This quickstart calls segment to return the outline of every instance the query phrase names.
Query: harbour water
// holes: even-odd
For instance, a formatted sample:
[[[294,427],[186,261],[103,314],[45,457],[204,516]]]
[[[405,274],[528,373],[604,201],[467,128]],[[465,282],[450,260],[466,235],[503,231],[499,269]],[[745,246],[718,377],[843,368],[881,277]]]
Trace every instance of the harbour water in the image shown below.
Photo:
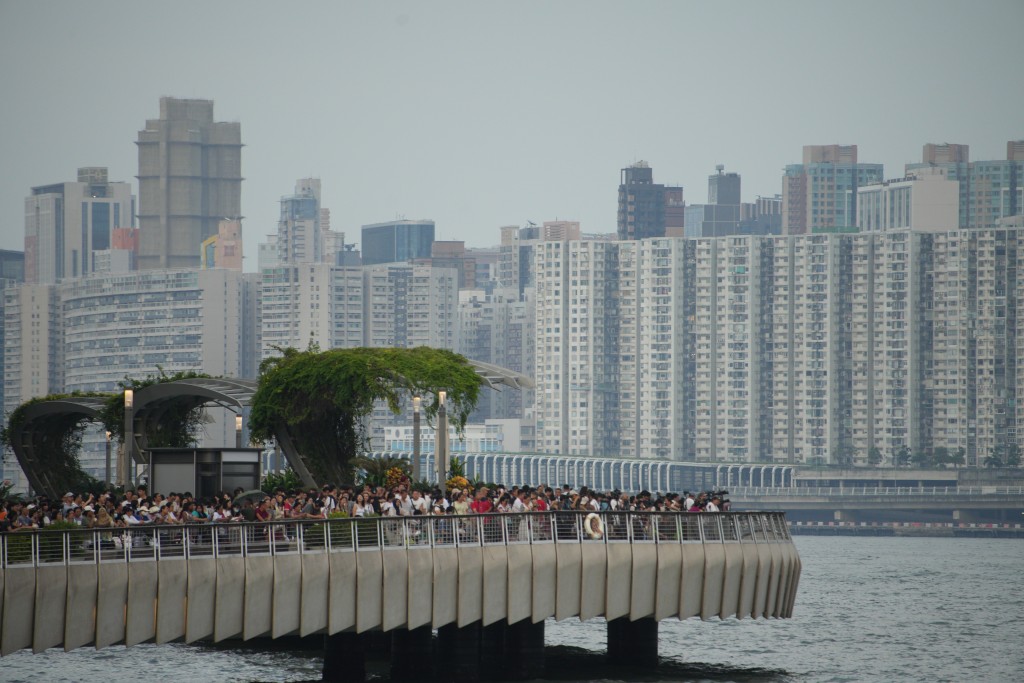
[[[546,623],[548,679],[596,681],[734,681],[755,682],[898,681],[902,682],[969,681],[980,683],[1018,682],[1024,679],[1024,544],[1020,540],[986,539],[794,537],[804,564],[794,618],[788,620],[662,621],[659,648],[664,666],[654,675],[612,670],[604,665],[605,629],[603,621]],[[24,651],[0,660],[0,681],[60,681],[162,679],[205,681],[302,681],[319,679],[321,656],[316,650],[296,651],[262,645],[240,647],[167,645],[33,654]]]

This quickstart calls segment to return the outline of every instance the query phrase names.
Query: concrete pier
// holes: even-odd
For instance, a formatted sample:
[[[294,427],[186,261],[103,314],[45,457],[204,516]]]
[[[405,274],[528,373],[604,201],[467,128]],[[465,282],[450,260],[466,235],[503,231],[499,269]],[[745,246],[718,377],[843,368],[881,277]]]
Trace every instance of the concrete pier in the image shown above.
[[[368,651],[390,656],[394,680],[420,680],[436,673],[445,681],[477,680],[482,669],[498,665],[512,679],[535,678],[544,672],[544,619],[607,618],[610,660],[644,667],[657,663],[657,621],[668,618],[791,617],[801,566],[782,513],[601,513],[603,534],[588,534],[581,515],[563,513],[453,517],[368,518],[217,526],[209,531],[190,526],[137,527],[123,531],[116,546],[95,531],[30,532],[0,535],[0,656],[19,650],[198,640],[325,634],[325,672],[331,680],[363,680]]]
[[[619,666],[627,666],[646,669],[656,668],[658,664],[658,622],[653,618],[648,617],[630,621],[627,616],[607,621],[607,650],[610,663]]]

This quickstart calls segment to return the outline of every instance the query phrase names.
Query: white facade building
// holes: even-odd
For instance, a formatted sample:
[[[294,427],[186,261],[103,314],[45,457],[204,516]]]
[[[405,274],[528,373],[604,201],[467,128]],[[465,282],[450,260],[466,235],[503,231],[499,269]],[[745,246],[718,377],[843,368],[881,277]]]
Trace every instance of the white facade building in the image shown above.
[[[260,277],[260,357],[264,359],[279,355],[276,347],[304,350],[313,342],[323,350],[334,348],[350,348],[364,345],[364,286],[362,269],[341,267],[318,263],[286,264],[263,270]]]
[[[363,267],[364,306],[363,310],[364,328],[363,345],[373,347],[388,347],[409,348],[424,346],[454,350],[456,345],[456,317],[458,290],[458,272],[454,269],[436,268],[423,264],[381,264]]]
[[[201,270],[151,270],[115,275],[99,275],[64,284],[59,290],[63,311],[64,384],[66,391],[113,391],[124,377],[142,378],[157,374],[159,366],[166,374],[192,370],[215,376],[239,377],[242,363],[242,273],[227,269]]]
[[[857,227],[862,232],[873,232],[908,229],[921,232],[940,232],[957,229],[959,221],[960,183],[947,177],[945,168],[921,169],[901,179],[861,186],[857,188]]]

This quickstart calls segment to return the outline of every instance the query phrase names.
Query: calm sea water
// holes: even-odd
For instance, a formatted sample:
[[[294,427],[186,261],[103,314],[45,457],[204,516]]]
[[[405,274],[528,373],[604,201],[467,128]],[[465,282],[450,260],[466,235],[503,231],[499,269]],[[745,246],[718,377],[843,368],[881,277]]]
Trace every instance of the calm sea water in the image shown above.
[[[710,681],[773,682],[876,681],[905,682],[964,681],[987,683],[1024,681],[1024,542],[1016,540],[796,537],[804,567],[793,620],[666,621],[660,624],[661,669],[652,677],[608,669],[603,662],[605,627],[603,622],[549,621],[545,626],[550,680],[627,681]],[[321,660],[317,651],[293,652],[260,647],[146,646],[102,650],[50,651],[36,656],[24,651],[0,660],[0,681],[57,681],[155,679],[171,676],[176,680],[207,681],[295,681],[319,679]]]

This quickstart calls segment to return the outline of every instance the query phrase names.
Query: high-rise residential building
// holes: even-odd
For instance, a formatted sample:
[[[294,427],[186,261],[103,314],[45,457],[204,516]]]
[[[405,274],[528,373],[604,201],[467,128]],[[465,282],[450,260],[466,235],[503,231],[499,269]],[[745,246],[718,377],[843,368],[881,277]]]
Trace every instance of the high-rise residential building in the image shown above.
[[[1024,430],[1024,334],[1018,333],[1019,322],[1024,314],[1024,229],[972,229],[934,235],[932,315],[933,339],[931,374],[933,413],[931,442],[935,448],[944,448],[952,454],[963,453],[967,465],[983,466],[996,450],[1021,441]]]
[[[905,229],[851,234],[829,233],[775,237],[673,238],[632,241],[539,243],[536,248],[536,448],[542,452],[639,457],[662,456],[695,461],[868,464],[876,451],[886,466],[904,449],[911,452],[964,449],[968,464],[980,464],[1018,441],[1024,418],[1024,339],[1016,332],[1024,303],[1024,225],[990,230],[927,232]]]
[[[362,226],[362,260],[364,265],[370,265],[407,262],[414,259],[429,258],[435,237],[435,225],[433,220],[402,220],[366,225]]]
[[[551,241],[537,244],[535,249],[537,384],[535,396],[536,416],[536,446],[539,451],[568,454],[601,455],[615,454],[618,450],[619,410],[619,387],[615,378],[619,364],[618,337],[617,260],[619,242]]]
[[[0,250],[0,411],[5,407],[4,392],[4,371],[5,355],[3,349],[7,349],[5,314],[5,290],[21,286],[24,281],[25,273],[25,265],[24,252],[9,250]],[[3,475],[3,465],[0,461],[0,480]]]
[[[159,367],[169,374],[192,369],[216,376],[239,377],[242,363],[242,272],[224,269],[188,270],[143,271],[126,274],[98,275],[60,286],[62,312],[64,384],[66,391],[112,391],[125,376],[140,378],[157,373]]]
[[[474,257],[467,252],[464,241],[434,241],[431,247],[431,255],[429,259],[417,259],[416,262],[428,263],[436,268],[444,268],[453,269],[458,272],[458,289],[473,289],[477,288],[476,277],[476,262]]]
[[[498,287],[514,290],[521,301],[524,297],[527,289],[534,285],[534,247],[540,242],[539,231],[534,224],[524,228],[517,226],[504,226],[500,228],[501,238],[497,271]]]
[[[683,200],[681,187],[667,187],[663,184],[655,184],[653,178],[653,171],[646,161],[641,161],[621,170],[618,194],[618,204],[617,233],[620,240],[642,239],[653,237],[664,237],[668,227],[682,229],[684,218],[682,214]]]
[[[853,461],[848,423],[844,417],[850,414],[851,362],[848,330],[851,318],[851,273],[852,243],[850,235],[821,234],[817,235],[780,237],[773,240],[771,278],[764,281],[770,317],[767,329],[769,358],[764,374],[763,396],[769,397],[764,407],[771,417],[771,456],[777,462],[819,463]]]
[[[318,263],[323,261],[324,234],[321,221],[325,210],[321,206],[321,183],[319,179],[305,178],[296,182],[295,194],[281,198],[281,210],[276,241],[278,252],[278,262],[282,264]]]
[[[59,291],[55,284],[27,284],[5,288],[2,292],[4,299],[4,372],[3,381],[4,411],[8,413],[26,400],[64,391],[62,318]]]
[[[458,272],[448,268],[435,268],[425,264],[381,264],[363,267],[364,310],[364,329],[363,346],[409,348],[424,346],[454,350],[456,343],[456,315],[458,299]]]
[[[483,290],[460,290],[457,314],[457,336],[456,351],[470,359],[493,364],[533,377],[532,363],[534,355],[532,302],[520,301],[510,289],[500,289],[489,295]],[[524,389],[517,391],[483,391],[470,422],[481,422],[485,419],[513,419],[522,418],[526,409],[530,406],[531,390]],[[511,295],[507,300],[505,294]]]
[[[581,239],[580,223],[577,221],[571,221],[558,220],[554,221],[546,221],[542,224],[541,231],[541,239],[545,241],[553,241],[576,240]]]
[[[959,183],[948,178],[945,169],[933,168],[914,171],[905,178],[860,186],[857,191],[857,225],[860,232],[872,232],[908,229],[919,232],[943,232],[956,229],[959,223]]]
[[[693,323],[696,306],[694,275],[696,243],[692,240],[666,238],[619,243],[619,324],[618,345],[621,359],[619,374],[620,400],[619,453],[625,457],[693,460],[695,443],[692,417],[696,398],[694,375],[694,354],[696,346],[696,327]]]
[[[858,163],[857,146],[828,145],[824,146],[809,145],[803,147],[803,163],[786,166],[783,178],[782,207],[782,234],[805,234],[817,232],[855,231],[857,223],[856,214],[856,200],[858,186],[883,181],[883,168],[881,164]]]
[[[131,228],[134,224],[134,200],[129,183],[109,181],[107,167],[85,167],[78,169],[77,181],[34,187],[25,204],[25,276],[27,282],[45,284],[55,283],[68,278],[81,277],[95,271],[95,253],[113,249],[113,233],[118,228]]]
[[[942,169],[951,181],[959,181],[959,227],[967,229],[984,229],[996,227],[1000,219],[1024,214],[1024,141],[1008,141],[1006,159],[971,162],[969,158],[969,146],[956,144],[925,144],[921,163],[906,164],[907,175],[920,173],[928,169]]]
[[[364,345],[364,286],[362,269],[322,263],[282,264],[262,270],[260,274],[260,357],[264,359],[279,355],[279,348],[296,348],[304,351],[312,342],[324,350],[332,348],[352,348]]]
[[[147,120],[145,129],[138,132],[139,180],[139,210],[140,248],[138,263],[140,269],[169,268],[199,268],[203,242],[216,234],[221,219],[241,219],[241,139],[239,122],[214,122],[212,101],[163,97],[160,101],[160,119]]]
[[[761,391],[764,353],[762,317],[770,313],[762,303],[762,269],[772,261],[763,252],[772,244],[764,238],[739,236],[723,238],[703,238],[696,241],[695,267],[696,307],[694,325],[696,329],[695,416],[696,461],[754,461],[764,459],[769,448],[761,419],[764,401]]]
[[[931,424],[930,386],[926,382],[932,345],[930,305],[932,264],[932,235],[905,230],[853,235],[851,327],[852,371],[852,447],[862,458],[877,448],[888,461],[904,447],[914,451],[928,446],[928,430]]]
[[[543,452],[692,460],[693,430],[687,420],[693,409],[694,288],[692,284],[693,242],[677,238],[656,238],[647,240],[546,242],[537,245],[536,318],[536,448]]]

